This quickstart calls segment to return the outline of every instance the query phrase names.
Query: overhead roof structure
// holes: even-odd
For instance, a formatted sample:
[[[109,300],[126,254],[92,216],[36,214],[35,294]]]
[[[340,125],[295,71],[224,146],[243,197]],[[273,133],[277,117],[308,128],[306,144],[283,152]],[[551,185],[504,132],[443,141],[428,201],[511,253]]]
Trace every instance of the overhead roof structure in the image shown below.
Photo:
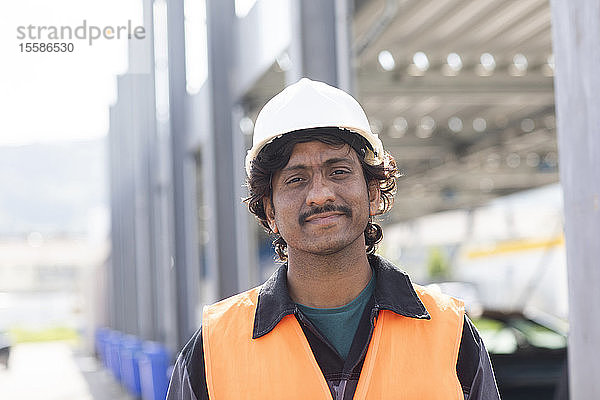
[[[355,95],[366,111],[374,131],[379,133],[387,149],[395,157],[402,172],[395,206],[389,222],[408,220],[418,216],[451,209],[476,207],[496,197],[558,181],[558,161],[554,114],[553,61],[551,37],[550,6],[548,0],[522,0],[515,2],[483,0],[355,0],[352,41],[356,76]],[[285,53],[254,86],[244,100],[251,119],[270,97],[284,86]]]
[[[473,207],[495,197],[558,181],[556,133],[554,118],[553,66],[549,1],[545,0],[524,0],[516,2],[485,0],[408,0],[398,1],[372,0],[358,2],[354,22],[354,35],[358,96],[366,110],[374,129],[380,133],[387,148],[396,158],[404,174],[400,182],[393,220],[400,220],[447,209]]]

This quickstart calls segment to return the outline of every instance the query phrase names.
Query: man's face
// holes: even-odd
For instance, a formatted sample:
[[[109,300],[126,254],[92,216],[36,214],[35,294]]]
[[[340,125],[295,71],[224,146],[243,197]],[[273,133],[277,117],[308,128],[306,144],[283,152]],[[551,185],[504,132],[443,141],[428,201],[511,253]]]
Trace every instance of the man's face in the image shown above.
[[[370,210],[374,213],[378,209],[379,193],[377,185],[370,185],[368,190],[357,154],[348,145],[333,146],[317,141],[295,144],[287,166],[274,174],[272,182],[273,189],[272,204],[266,199],[264,203],[268,221],[272,230],[281,234],[288,246],[288,253],[291,257],[296,251],[322,255],[333,254],[358,241],[364,246],[363,232],[368,221]]]

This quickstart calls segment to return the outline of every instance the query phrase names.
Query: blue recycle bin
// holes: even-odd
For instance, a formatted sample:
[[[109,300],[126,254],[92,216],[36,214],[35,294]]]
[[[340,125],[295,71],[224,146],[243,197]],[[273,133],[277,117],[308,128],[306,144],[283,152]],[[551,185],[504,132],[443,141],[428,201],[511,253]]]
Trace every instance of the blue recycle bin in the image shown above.
[[[134,336],[130,335],[122,337],[120,352],[120,369],[121,381],[130,393],[136,397],[141,396],[141,387],[139,369],[139,359],[142,348],[142,342]]]
[[[102,342],[103,348],[104,360],[103,358],[104,364],[104,365],[107,369],[112,371],[111,364],[111,360],[112,356],[111,351],[111,337],[115,331],[109,330],[104,337]]]
[[[113,331],[109,329],[102,338],[101,340],[101,344],[102,348],[101,352],[103,355],[103,363],[106,369],[111,370],[111,350],[110,339],[114,331]]]
[[[111,331],[108,336],[107,339],[106,349],[108,357],[107,358],[108,364],[107,366],[111,371],[114,377],[119,381],[121,381],[121,366],[120,355],[121,343],[123,339],[123,335],[119,332],[115,331]]]
[[[169,378],[168,374],[169,362],[169,354],[166,348],[161,344],[154,342],[144,342],[139,360],[139,365],[142,400],[165,400],[167,391]]]
[[[106,361],[106,355],[105,351],[106,347],[106,339],[109,332],[108,328],[97,328],[95,334],[95,341],[94,346],[96,355],[102,362],[105,367],[107,366]]]

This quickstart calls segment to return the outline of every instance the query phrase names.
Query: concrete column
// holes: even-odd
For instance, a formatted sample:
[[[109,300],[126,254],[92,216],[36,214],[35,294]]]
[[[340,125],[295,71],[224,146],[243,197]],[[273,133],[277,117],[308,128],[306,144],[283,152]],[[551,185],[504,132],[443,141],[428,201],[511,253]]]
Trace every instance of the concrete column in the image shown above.
[[[565,223],[569,292],[569,317],[570,321],[569,350],[570,395],[572,399],[593,399],[600,398],[600,320],[597,311],[600,307],[600,292],[597,287],[600,282],[600,269],[597,264],[600,259],[600,148],[600,29],[600,0],[551,0],[553,39],[555,63],[555,85],[557,126],[561,182],[564,190]]]

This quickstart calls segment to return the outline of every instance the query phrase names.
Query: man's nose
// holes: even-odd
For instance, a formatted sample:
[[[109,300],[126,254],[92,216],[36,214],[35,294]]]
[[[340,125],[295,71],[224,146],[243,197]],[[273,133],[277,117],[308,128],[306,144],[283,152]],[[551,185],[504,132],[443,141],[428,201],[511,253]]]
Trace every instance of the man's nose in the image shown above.
[[[319,174],[315,174],[310,184],[306,199],[306,204],[309,206],[319,205],[323,205],[329,202],[335,202],[335,196],[334,192],[326,180]]]

